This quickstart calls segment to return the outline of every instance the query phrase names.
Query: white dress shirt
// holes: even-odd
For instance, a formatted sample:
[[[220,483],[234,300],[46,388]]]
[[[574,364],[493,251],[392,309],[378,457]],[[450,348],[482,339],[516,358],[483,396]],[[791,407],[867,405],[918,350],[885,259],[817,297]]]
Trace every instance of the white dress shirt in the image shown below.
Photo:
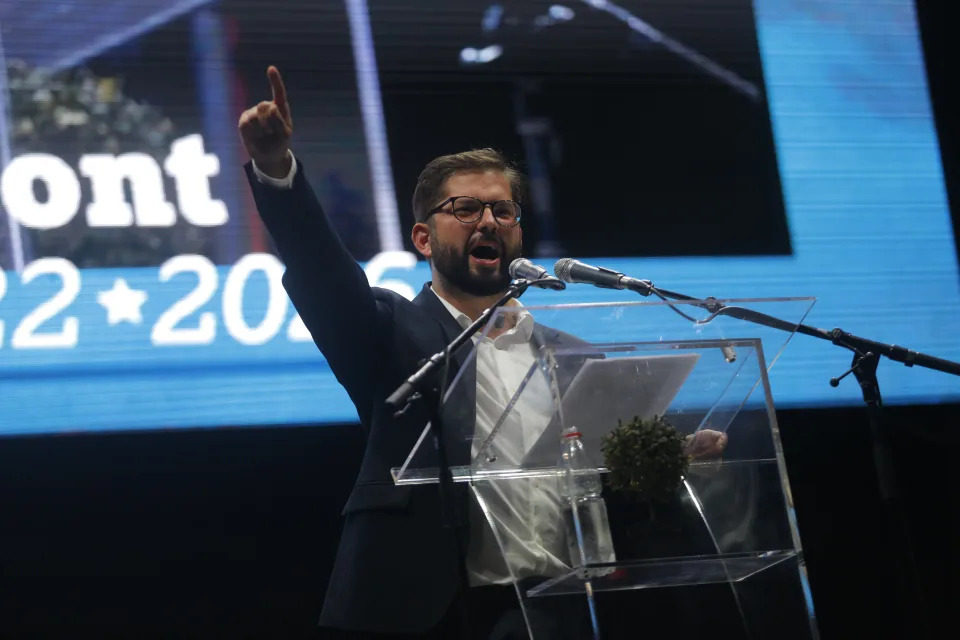
[[[555,479],[536,478],[489,481],[478,488],[497,531],[496,535],[477,502],[471,501],[470,526],[470,544],[467,556],[467,569],[471,585],[509,584],[516,578],[559,575],[568,570],[566,545]],[[477,349],[476,429],[472,454],[474,458],[527,373],[537,360],[531,340],[534,320],[527,311],[519,311],[516,325],[493,339],[477,335],[473,339]],[[535,374],[496,437],[497,465],[518,466],[528,448],[536,442],[552,415],[551,395],[542,375]],[[260,182],[281,189],[290,189],[299,166],[291,152],[291,169],[283,179],[266,176],[253,162],[254,173]],[[438,295],[438,299],[464,329],[471,324],[470,318]],[[497,534],[503,545],[502,550],[497,541]]]
[[[293,181],[298,169],[296,159],[292,152],[288,151],[291,159],[291,166],[287,175],[283,178],[274,178],[263,173],[257,166],[255,161],[252,161],[252,167],[259,182],[281,189],[288,189],[292,188]]]
[[[486,481],[479,486],[479,493],[496,528],[496,535],[477,504],[471,502],[470,527],[470,544],[467,556],[467,570],[471,585],[507,584],[526,577],[559,575],[568,569],[565,559],[568,555],[562,522],[556,480],[551,477]],[[473,339],[476,346],[476,421],[472,452],[475,457],[529,370],[538,362],[531,339],[535,319],[529,312],[520,310],[515,326],[492,339],[477,334]],[[519,467],[526,452],[539,438],[553,414],[550,392],[543,376],[535,372],[495,438],[496,467]],[[439,299],[464,329],[471,324],[471,319],[438,295]],[[522,307],[516,299],[513,304]],[[503,548],[497,542],[498,534]]]

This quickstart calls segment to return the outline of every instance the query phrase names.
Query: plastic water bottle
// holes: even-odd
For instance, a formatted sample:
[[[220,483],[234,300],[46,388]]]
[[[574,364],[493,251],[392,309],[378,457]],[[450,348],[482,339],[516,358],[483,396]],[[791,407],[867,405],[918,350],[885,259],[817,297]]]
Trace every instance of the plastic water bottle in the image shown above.
[[[573,567],[590,564],[614,562],[615,556],[605,502],[601,496],[602,486],[600,474],[585,452],[580,434],[574,426],[563,431],[561,442],[561,454],[558,462],[559,492],[570,560]],[[589,572],[595,575],[613,572],[612,568],[608,570]],[[582,547],[577,541],[582,539]]]

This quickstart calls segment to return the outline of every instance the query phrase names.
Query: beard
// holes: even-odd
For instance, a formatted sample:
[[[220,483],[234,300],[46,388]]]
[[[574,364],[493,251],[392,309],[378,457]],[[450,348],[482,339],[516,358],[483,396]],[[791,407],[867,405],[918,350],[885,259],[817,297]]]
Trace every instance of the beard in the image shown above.
[[[499,246],[499,265],[495,268],[480,267],[476,273],[470,270],[470,255],[467,247],[457,248],[450,245],[436,245],[432,247],[432,258],[434,266],[446,283],[467,294],[484,297],[494,295],[505,291],[512,279],[509,273],[509,266],[513,260],[521,256],[521,248],[519,244],[510,252],[498,235],[495,239]]]

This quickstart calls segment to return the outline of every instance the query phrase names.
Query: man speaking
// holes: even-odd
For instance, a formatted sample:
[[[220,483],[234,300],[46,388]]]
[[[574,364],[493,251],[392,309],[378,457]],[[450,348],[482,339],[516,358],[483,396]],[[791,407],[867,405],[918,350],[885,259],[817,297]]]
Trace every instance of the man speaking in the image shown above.
[[[391,291],[369,286],[368,279],[334,232],[290,147],[293,128],[290,104],[278,69],[268,68],[273,97],[243,112],[237,128],[252,161],[245,167],[256,204],[287,268],[282,283],[338,380],[350,394],[367,434],[367,445],[356,484],[344,509],[344,527],[320,622],[334,637],[355,638],[399,637],[450,638],[460,637],[458,597],[468,599],[475,638],[486,638],[495,626],[503,627],[503,611],[518,607],[510,578],[488,526],[483,521],[469,523],[467,570],[471,587],[465,595],[458,587],[455,543],[442,524],[437,487],[395,487],[389,469],[401,465],[428,421],[422,408],[398,418],[385,405],[385,397],[417,369],[420,361],[442,349],[508,289],[510,263],[522,253],[521,205],[522,175],[497,152],[485,148],[435,158],[422,171],[413,194],[414,224],[410,235],[415,248],[429,261],[432,278],[412,302]],[[532,344],[545,329],[521,312],[516,322],[491,331],[500,368],[526,368],[536,360]],[[517,536],[518,553],[535,555],[560,571],[566,566],[560,555],[563,539],[544,550],[539,532],[503,513],[494,515]],[[506,616],[518,622],[516,634],[497,637],[526,637],[520,616]],[[562,343],[566,336],[552,331],[549,340]],[[487,372],[477,369],[478,383]],[[543,526],[556,528],[559,518]]]
[[[457,542],[443,523],[437,486],[396,487],[389,470],[402,465],[430,417],[423,403],[397,418],[384,399],[418,369],[422,360],[442,350],[508,290],[509,265],[522,251],[522,175],[495,150],[479,149],[435,158],[423,170],[414,189],[412,243],[430,263],[431,278],[412,302],[389,290],[370,286],[365,274],[338,238],[290,149],[293,126],[290,106],[279,71],[271,66],[267,72],[273,96],[241,114],[238,129],[251,161],[245,167],[256,204],[286,266],[283,284],[311,335],[355,405],[368,439],[357,481],[344,509],[344,526],[320,621],[332,638],[420,637],[448,640],[461,637],[462,608],[467,608],[472,638],[527,638],[527,621],[537,637],[582,638],[585,619],[577,609],[565,606],[521,616],[512,580],[557,575],[568,569],[566,546],[555,488],[540,482],[522,496],[536,517],[518,513],[510,495],[495,492],[487,504],[505,549],[476,509],[456,525],[466,543],[465,570],[469,589],[460,589]],[[486,335],[494,347],[475,364],[475,396],[462,401],[464,420],[483,439],[504,407],[503,379],[519,380],[536,361],[536,345],[572,346],[583,342],[539,324],[513,299],[518,311]],[[461,513],[467,512],[467,495],[461,484],[453,494]],[[706,442],[698,437],[697,455],[711,455],[715,431]],[[455,452],[450,464],[468,464],[472,450]],[[513,574],[504,563],[503,553],[510,555]]]

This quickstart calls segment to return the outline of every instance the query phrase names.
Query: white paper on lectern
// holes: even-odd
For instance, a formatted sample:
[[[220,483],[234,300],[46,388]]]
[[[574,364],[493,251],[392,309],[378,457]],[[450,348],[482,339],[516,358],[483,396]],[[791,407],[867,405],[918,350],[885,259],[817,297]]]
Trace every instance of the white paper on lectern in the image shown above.
[[[577,427],[585,449],[596,464],[602,463],[601,439],[618,426],[618,420],[626,422],[638,416],[646,420],[656,415],[664,415],[699,359],[699,353],[593,359],[588,359],[571,382],[561,399],[561,409],[564,425]],[[529,450],[524,460],[524,466],[535,467],[555,464],[560,449],[558,421],[560,416],[555,415],[549,426]]]

